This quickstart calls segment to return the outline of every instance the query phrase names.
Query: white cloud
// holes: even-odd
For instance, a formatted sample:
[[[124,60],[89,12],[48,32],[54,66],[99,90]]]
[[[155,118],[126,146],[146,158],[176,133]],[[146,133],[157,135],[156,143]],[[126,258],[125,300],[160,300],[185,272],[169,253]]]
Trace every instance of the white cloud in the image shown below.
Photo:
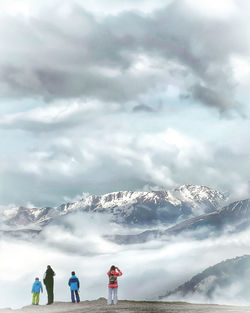
[[[111,112],[117,110],[117,106],[111,104],[107,110],[104,104],[93,101],[81,101],[64,101],[56,102],[48,106],[35,108],[27,111],[3,115],[0,120],[0,126],[3,128],[21,128],[40,131],[42,132],[48,130],[54,131],[53,130],[56,126],[65,128],[68,127],[73,127],[81,123],[88,121],[96,117],[96,111],[100,115],[108,111],[109,110]]]
[[[139,0],[135,1],[129,0],[120,1],[114,0],[102,0],[104,1],[94,0],[87,3],[80,0],[68,1],[62,0],[58,0],[44,1],[39,3],[32,0],[22,0],[21,4],[19,0],[12,0],[11,2],[6,0],[2,0],[0,6],[2,13],[11,15],[12,16],[23,15],[26,17],[38,16],[40,12],[47,8],[57,8],[60,14],[67,15],[73,5],[77,5],[91,12],[100,17],[107,15],[113,15],[118,14],[124,11],[138,11],[147,14],[151,13],[153,10],[161,8],[170,4],[174,0],[155,0],[154,2],[147,0]]]
[[[64,201],[68,203],[72,203],[77,201],[85,199],[91,195],[88,193],[84,193],[84,191],[81,195],[77,195],[72,198],[71,198],[67,196],[63,197]]]
[[[83,102],[68,102],[56,104],[41,109],[36,109],[8,117],[9,128],[19,128],[30,133],[35,144],[28,148],[24,146],[19,154],[11,153],[12,148],[7,146],[3,151],[2,156],[1,171],[6,183],[0,190],[3,203],[14,203],[25,205],[30,201],[37,206],[47,205],[51,206],[58,205],[85,192],[97,194],[121,190],[141,189],[146,185],[158,185],[164,188],[172,188],[186,183],[205,185],[221,191],[229,191],[233,193],[246,184],[249,178],[245,168],[249,166],[248,148],[245,144],[249,130],[248,122],[239,118],[235,120],[218,120],[214,117],[208,115],[206,110],[197,110],[197,106],[183,107],[175,107],[175,111],[171,112],[172,104],[166,104],[164,108],[153,114],[144,112],[133,114],[119,111],[115,105],[106,109],[104,104]],[[235,137],[228,137],[228,129],[234,129]],[[11,186],[15,189],[15,193],[7,186]],[[49,116],[52,110],[54,116]],[[39,187],[39,194],[35,191]]]
[[[231,59],[232,68],[235,79],[238,82],[236,83],[244,84],[245,82],[249,82],[250,78],[250,61],[248,58],[233,56]]]
[[[217,2],[216,1],[206,0],[199,1],[191,0],[185,0],[185,1],[190,8],[192,10],[196,11],[197,14],[204,17],[209,17],[213,19],[218,18],[223,19],[227,18],[231,18],[236,15],[237,15],[238,11],[238,7],[236,1],[232,0],[221,0]]]

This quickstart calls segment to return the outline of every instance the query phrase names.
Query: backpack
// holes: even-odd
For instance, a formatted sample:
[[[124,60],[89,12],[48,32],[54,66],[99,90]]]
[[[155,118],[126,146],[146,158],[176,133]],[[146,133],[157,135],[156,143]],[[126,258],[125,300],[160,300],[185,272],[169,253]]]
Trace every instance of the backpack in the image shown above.
[[[112,284],[116,283],[117,277],[112,273],[111,272],[109,279],[110,284]]]

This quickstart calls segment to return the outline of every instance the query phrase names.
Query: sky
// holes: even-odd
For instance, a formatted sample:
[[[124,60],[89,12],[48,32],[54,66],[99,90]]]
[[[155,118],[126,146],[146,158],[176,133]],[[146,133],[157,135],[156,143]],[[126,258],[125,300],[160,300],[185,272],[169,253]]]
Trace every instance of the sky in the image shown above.
[[[170,189],[185,184],[205,185],[223,192],[230,192],[234,197],[241,198],[249,197],[249,176],[248,169],[250,165],[249,127],[250,107],[249,103],[250,63],[250,5],[248,1],[220,0],[155,0],[107,0],[97,1],[45,0],[41,1],[29,0],[2,0],[0,6],[0,141],[0,205],[53,206],[78,199],[84,194],[101,194],[122,190],[137,190]]]

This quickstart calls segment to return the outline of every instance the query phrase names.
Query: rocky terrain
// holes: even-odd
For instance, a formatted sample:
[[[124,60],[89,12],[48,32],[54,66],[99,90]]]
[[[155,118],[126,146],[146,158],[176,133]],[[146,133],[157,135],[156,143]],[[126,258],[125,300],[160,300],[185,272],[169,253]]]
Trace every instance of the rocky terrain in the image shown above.
[[[98,313],[158,313],[228,313],[250,313],[250,307],[243,307],[220,305],[198,304],[193,304],[181,302],[177,303],[165,302],[157,302],[135,301],[121,301],[116,305],[107,306],[105,299],[100,299],[93,301],[84,301],[79,304],[65,303],[59,302],[54,304],[50,306],[28,306],[18,310],[4,309],[0,310],[0,313],[31,313],[36,312],[47,313],[81,313],[85,312]]]

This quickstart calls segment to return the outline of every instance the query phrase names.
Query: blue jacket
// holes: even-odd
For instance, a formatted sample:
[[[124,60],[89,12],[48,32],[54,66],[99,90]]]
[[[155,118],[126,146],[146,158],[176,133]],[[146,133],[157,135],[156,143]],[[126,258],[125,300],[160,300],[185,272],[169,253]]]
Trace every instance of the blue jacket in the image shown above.
[[[41,282],[36,280],[33,284],[32,289],[33,290],[30,292],[34,293],[40,293],[41,290],[43,293],[43,288]]]
[[[70,290],[78,290],[80,287],[79,279],[74,275],[69,279],[68,285],[70,286]]]

